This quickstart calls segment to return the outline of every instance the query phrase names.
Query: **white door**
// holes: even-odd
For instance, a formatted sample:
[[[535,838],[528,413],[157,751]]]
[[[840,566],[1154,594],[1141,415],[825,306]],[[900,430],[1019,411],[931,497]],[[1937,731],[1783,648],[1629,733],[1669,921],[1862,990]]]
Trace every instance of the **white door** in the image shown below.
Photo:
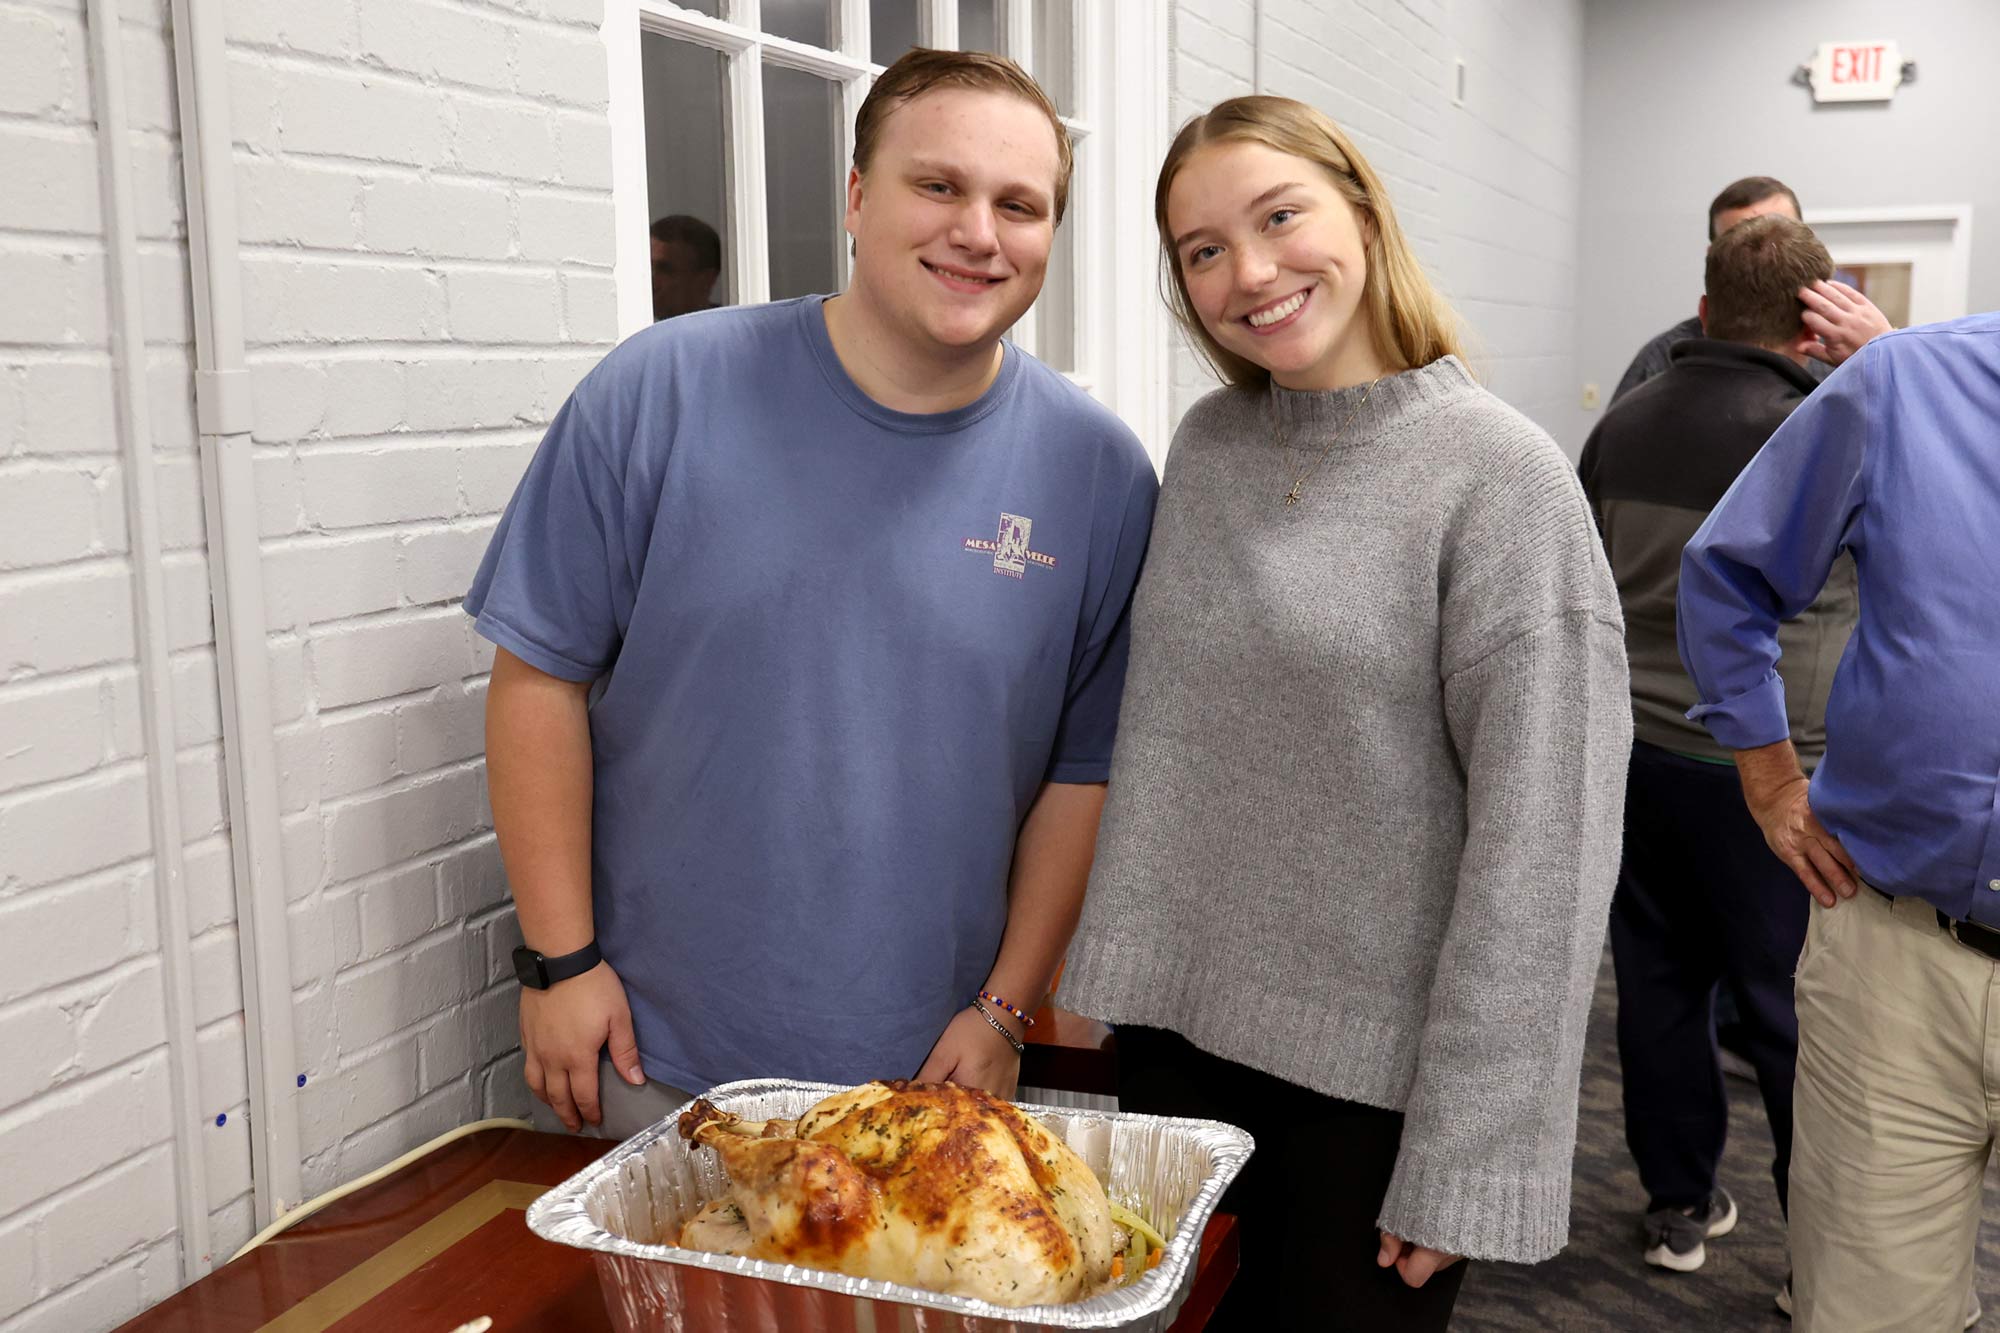
[[[1951,320],[1967,314],[1972,210],[1970,204],[1933,207],[1830,210],[1809,213],[1806,220],[1829,249],[1839,277],[1862,289],[1898,327]]]

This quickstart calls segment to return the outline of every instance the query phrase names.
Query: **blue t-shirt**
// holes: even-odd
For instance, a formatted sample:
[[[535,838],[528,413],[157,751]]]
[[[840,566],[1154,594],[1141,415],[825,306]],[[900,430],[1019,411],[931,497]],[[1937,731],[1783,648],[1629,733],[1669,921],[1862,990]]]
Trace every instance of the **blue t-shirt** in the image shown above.
[[[1009,345],[995,383],[970,406],[929,416],[891,412],[862,393],[838,363],[817,297],[681,316],[628,338],[582,381],[556,417],[505,514],[464,604],[483,635],[539,670],[573,681],[604,679],[590,716],[595,772],[593,840],[596,937],[625,984],[648,1077],[697,1091],[737,1077],[774,1076],[842,1082],[913,1075],[941,1031],[987,976],[1000,945],[1015,836],[1042,784],[1107,779],[1128,648],[1128,604],[1149,535],[1156,475],[1132,432],[1065,378]]]

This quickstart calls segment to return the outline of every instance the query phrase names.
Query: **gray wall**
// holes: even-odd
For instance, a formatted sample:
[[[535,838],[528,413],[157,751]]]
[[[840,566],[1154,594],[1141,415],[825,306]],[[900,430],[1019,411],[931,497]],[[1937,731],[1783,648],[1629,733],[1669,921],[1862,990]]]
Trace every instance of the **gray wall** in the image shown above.
[[[1576,328],[1582,381],[1595,381],[1607,395],[1643,340],[1693,312],[1700,293],[1706,204],[1720,187],[1745,174],[1773,174],[1794,187],[1810,222],[1813,210],[1970,202],[1974,209],[1968,310],[2000,309],[2000,109],[1993,100],[1991,66],[2000,48],[2000,5],[1991,0],[1927,0],[1922,4],[1868,3],[1860,0],[1681,0],[1588,0],[1585,29],[1582,295]],[[1919,77],[1887,103],[1814,105],[1810,91],[1788,80],[1819,42],[1893,38],[1919,66]],[[1601,415],[1575,408],[1572,438]]]
[[[1584,0],[1408,0],[1387,4],[1345,0],[1176,0],[1172,121],[1176,125],[1225,97],[1260,91],[1308,100],[1342,124],[1386,181],[1402,222],[1426,268],[1463,317],[1471,336],[1473,369],[1495,392],[1549,429],[1574,453],[1581,439],[1564,439],[1575,394],[1575,332],[1583,71]],[[1215,383],[1184,348],[1176,348],[1173,390],[1174,419]],[[1455,59],[1467,62],[1464,104],[1453,102]]]

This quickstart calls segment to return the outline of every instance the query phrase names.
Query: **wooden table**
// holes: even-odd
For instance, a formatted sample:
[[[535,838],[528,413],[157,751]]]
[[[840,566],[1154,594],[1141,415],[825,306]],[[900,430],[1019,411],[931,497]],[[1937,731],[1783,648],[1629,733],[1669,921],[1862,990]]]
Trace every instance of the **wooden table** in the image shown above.
[[[526,1227],[524,1209],[538,1196],[615,1146],[611,1141],[494,1128],[458,1140],[374,1185],[343,1198],[121,1327],[124,1333],[446,1333],[479,1316],[491,1316],[493,1333],[609,1333],[611,1327],[590,1254],[536,1238]],[[1204,1234],[1195,1287],[1171,1333],[1200,1333],[1238,1266],[1235,1219],[1218,1216]]]
[[[1020,1086],[1115,1096],[1117,1090],[1115,1033],[1107,1024],[1065,1010],[1045,1006],[1035,1014],[1035,1025],[1028,1029],[1019,1078]]]

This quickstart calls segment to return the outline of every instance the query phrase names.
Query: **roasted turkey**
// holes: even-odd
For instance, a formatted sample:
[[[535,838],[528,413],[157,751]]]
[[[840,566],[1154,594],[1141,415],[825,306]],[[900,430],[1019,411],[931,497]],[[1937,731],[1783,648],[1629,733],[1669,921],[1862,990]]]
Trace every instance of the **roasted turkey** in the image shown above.
[[[828,1097],[795,1121],[746,1121],[699,1100],[678,1120],[681,1136],[717,1151],[730,1183],[728,1196],[709,1204],[683,1227],[678,1242],[684,1248],[797,1264],[1013,1306],[1074,1301],[1097,1293],[1109,1282],[1115,1242],[1109,1204],[1101,1183],[1076,1154],[1029,1115],[982,1091],[952,1084],[872,1082]]]

